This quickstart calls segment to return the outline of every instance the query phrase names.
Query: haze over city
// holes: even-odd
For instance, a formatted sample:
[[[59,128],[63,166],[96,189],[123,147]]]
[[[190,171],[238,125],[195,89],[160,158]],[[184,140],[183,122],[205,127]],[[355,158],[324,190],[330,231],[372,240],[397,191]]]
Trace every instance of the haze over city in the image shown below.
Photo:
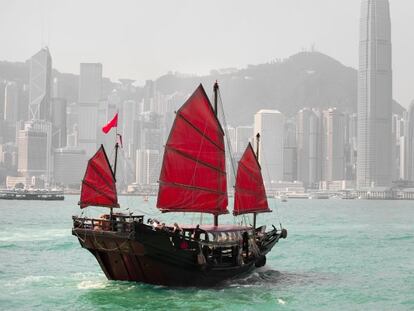
[[[414,231],[414,81],[413,0],[41,0],[0,0],[0,289],[0,310],[215,310],[414,310]]]
[[[260,64],[279,58],[286,58],[304,49],[309,50],[312,46],[317,50],[338,60],[347,66],[358,68],[358,48],[360,0],[319,0],[261,1],[253,3],[249,1],[117,1],[57,1],[47,0],[25,1],[0,0],[0,36],[2,44],[0,60],[25,61],[43,46],[48,46],[53,56],[53,67],[62,72],[79,74],[79,62],[99,62],[104,64],[103,75],[112,79],[125,78],[135,79],[140,86],[148,79],[154,79],[170,71],[203,75],[214,69],[234,67],[242,68],[250,64]],[[414,21],[411,16],[414,9],[414,2],[406,0],[391,0],[392,37],[393,51],[394,98],[406,108],[414,97],[410,79],[414,65],[414,42],[407,37],[407,32],[414,27]]]

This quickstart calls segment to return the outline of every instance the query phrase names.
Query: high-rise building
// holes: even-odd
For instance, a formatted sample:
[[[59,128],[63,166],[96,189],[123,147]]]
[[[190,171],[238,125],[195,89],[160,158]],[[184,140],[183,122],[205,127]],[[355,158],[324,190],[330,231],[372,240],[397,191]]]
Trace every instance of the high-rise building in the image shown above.
[[[264,181],[267,187],[271,187],[271,183],[276,183],[283,180],[283,160],[284,130],[285,118],[283,114],[276,110],[260,110],[255,114],[254,121],[254,133],[260,133],[259,157],[259,161],[262,167]]]
[[[404,157],[403,163],[404,171],[403,169],[404,174],[403,178],[410,181],[414,181],[414,101],[412,101],[409,108],[406,116],[404,136],[404,153],[403,151]]]
[[[18,94],[18,88],[16,82],[8,82],[5,88],[4,107],[4,120],[15,123],[18,119],[18,99],[19,101]]]
[[[297,179],[302,182],[306,188],[317,188],[322,174],[322,157],[321,134],[321,120],[319,112],[308,108],[304,108],[297,113],[296,120],[297,159]]]
[[[392,64],[391,27],[389,5],[388,0],[362,0],[361,8],[358,87],[358,147],[357,170],[357,188],[362,188],[380,186],[391,186],[393,166],[392,159]]]
[[[43,175],[47,175],[47,133],[35,130],[29,128],[18,131],[17,143],[18,147],[18,172],[22,175],[27,177]]]
[[[253,143],[253,127],[251,126],[239,126],[237,127],[236,128],[236,147],[235,145],[236,153],[239,155],[243,154],[243,153],[247,146],[249,142]]]
[[[25,122],[19,122],[19,127],[17,130],[18,156],[19,160],[18,163],[20,164],[25,162],[30,163],[26,166],[30,168],[24,169],[25,165],[18,167],[19,172],[26,172],[27,175],[38,173],[31,169],[32,165],[37,166],[37,163],[45,163],[45,172],[37,175],[44,175],[45,181],[50,182],[53,172],[53,160],[52,137],[52,123],[44,120],[30,120]],[[35,145],[39,141],[39,146],[30,147]],[[23,149],[23,154],[19,151]],[[25,159],[27,155],[29,159]],[[43,136],[45,140],[43,143]],[[37,133],[43,133],[41,134],[35,134]]]
[[[322,137],[323,155],[323,175],[322,179],[325,181],[334,181],[345,180],[345,144],[346,132],[345,115],[336,109],[332,108],[327,110],[323,111],[323,133]]]
[[[52,132],[52,144],[53,148],[61,148],[67,146],[67,136],[66,117],[66,113],[67,103],[65,99],[61,98],[52,98],[52,123],[53,127]]]
[[[102,70],[103,68],[101,63],[80,63],[79,89],[79,93],[78,102],[82,104],[94,104],[98,103],[101,99],[102,93]]]
[[[4,119],[5,99],[5,88],[7,84],[7,81],[0,81],[0,121]]]
[[[284,176],[283,181],[297,181],[297,155],[296,132],[296,123],[292,120],[288,120],[285,124],[284,148],[284,153],[283,157],[284,163]]]
[[[126,150],[127,156],[130,158],[134,158],[135,153],[134,142],[134,121],[137,120],[137,116],[138,106],[136,102],[132,100],[128,100],[123,102],[123,117],[122,130],[123,136],[124,150]]]
[[[140,185],[153,185],[157,183],[160,173],[161,162],[160,153],[158,150],[151,150],[148,149],[144,150],[136,150],[136,183]]]
[[[30,62],[29,107],[29,119],[36,120],[50,120],[51,116],[51,108],[50,104],[51,90],[51,82],[52,60],[48,48],[43,48],[37,53],[31,57]]]
[[[88,157],[92,156],[96,151],[98,127],[105,124],[98,124],[98,108],[102,93],[102,64],[98,63],[81,63],[80,66],[79,87],[78,110],[78,143],[79,147],[85,150]]]
[[[78,148],[68,147],[63,148],[55,149],[54,156],[54,179],[55,183],[60,184],[74,188],[80,188],[81,180],[83,176],[85,167],[87,160],[84,150]]]

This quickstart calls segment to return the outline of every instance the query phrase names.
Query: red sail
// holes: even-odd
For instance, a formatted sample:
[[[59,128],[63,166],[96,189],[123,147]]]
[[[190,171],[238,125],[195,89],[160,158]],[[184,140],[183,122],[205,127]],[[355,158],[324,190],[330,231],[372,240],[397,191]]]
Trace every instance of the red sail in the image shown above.
[[[119,207],[116,189],[116,181],[105,151],[103,146],[101,146],[94,156],[89,160],[83,181],[82,182],[81,196],[79,204],[81,209],[90,206]]]
[[[257,160],[256,156],[250,143],[249,143],[239,163],[237,172],[235,190],[234,215],[239,215],[247,213],[256,213],[271,212],[271,210],[269,209],[260,166]]]
[[[157,206],[162,212],[199,212],[217,214],[215,215],[228,213],[227,208],[228,203],[225,164],[224,133],[210,103],[210,102],[201,84],[192,95],[178,111],[166,145],[161,172]]]

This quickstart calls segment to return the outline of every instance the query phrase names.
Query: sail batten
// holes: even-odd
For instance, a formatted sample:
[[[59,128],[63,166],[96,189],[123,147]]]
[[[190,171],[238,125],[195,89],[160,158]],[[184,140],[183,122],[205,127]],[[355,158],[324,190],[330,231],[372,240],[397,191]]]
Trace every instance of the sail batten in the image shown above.
[[[226,174],[226,172],[221,170],[220,167],[216,167],[210,164],[200,160],[190,155],[178,150],[171,147],[165,147],[172,151],[188,159],[192,160],[197,163],[210,168],[224,175]]]
[[[233,214],[238,215],[249,213],[260,213],[271,212],[268,206],[267,198],[262,176],[260,164],[259,164],[251,144],[249,143],[240,161],[239,162],[236,179],[234,207]]]
[[[178,188],[189,189],[193,190],[197,190],[214,193],[221,195],[225,195],[227,193],[223,192],[216,191],[206,188],[200,187],[188,185],[176,183],[160,182],[161,184],[165,185],[174,186]]]
[[[204,138],[206,139],[213,144],[219,149],[223,151],[223,152],[225,151],[223,147],[218,145],[217,143],[212,140],[207,136],[205,136],[203,132],[192,124],[188,119],[181,114],[177,114],[177,116],[181,118],[186,122],[198,133]]]
[[[214,113],[209,100],[201,84],[192,95],[177,112],[172,128],[165,147],[160,179],[157,207],[163,212],[192,212],[211,213],[216,215],[228,213],[227,208],[228,201],[227,196],[227,190],[225,158],[224,133],[218,120]]]
[[[103,146],[98,150],[95,154],[88,162],[87,168],[82,183],[81,195],[79,204],[81,209],[89,206],[100,206],[114,208],[119,207],[116,188],[116,180]]]

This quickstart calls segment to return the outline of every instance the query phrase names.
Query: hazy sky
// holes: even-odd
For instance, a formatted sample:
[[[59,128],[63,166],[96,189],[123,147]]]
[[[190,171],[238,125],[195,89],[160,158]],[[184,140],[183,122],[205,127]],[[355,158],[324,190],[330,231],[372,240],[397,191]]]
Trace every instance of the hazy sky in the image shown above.
[[[259,0],[255,1],[235,0],[116,0],[0,0],[0,60],[25,61],[43,45],[48,45],[52,55],[54,68],[64,72],[79,73],[79,62],[103,62],[104,75],[113,78],[132,78],[141,83],[146,79],[153,79],[171,70],[186,73],[206,74],[212,69],[232,67],[242,68],[249,64],[258,64],[278,58],[285,58],[312,45],[319,51],[334,57],[346,65],[358,68],[358,37],[360,0]],[[406,107],[414,97],[414,85],[412,81],[414,66],[414,17],[414,0],[391,0],[394,84],[394,97]]]

